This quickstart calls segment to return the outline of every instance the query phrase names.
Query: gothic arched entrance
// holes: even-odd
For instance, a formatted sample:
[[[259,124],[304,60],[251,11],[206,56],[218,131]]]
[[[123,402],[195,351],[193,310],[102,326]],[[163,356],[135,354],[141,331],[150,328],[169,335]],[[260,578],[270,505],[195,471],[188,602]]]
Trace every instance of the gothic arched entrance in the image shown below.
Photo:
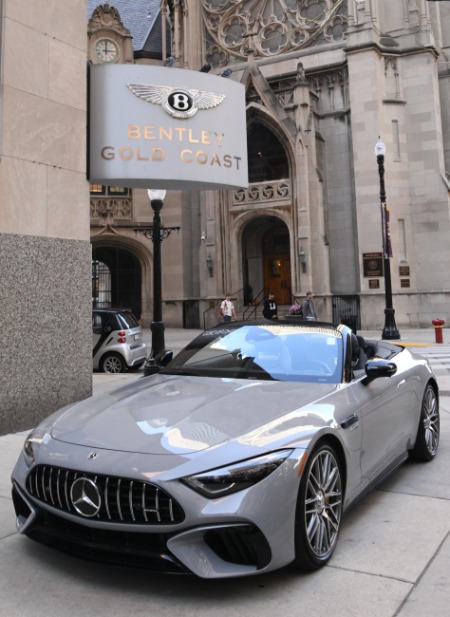
[[[111,246],[92,246],[92,295],[93,307],[117,307],[130,308],[139,320],[142,311],[141,294],[141,266],[137,257],[130,252],[122,248]]]
[[[289,304],[291,301],[291,268],[289,246],[289,235],[287,227],[283,224],[270,228],[264,235],[262,240],[263,248],[264,286],[268,293],[270,292],[274,294],[276,299],[279,304]]]
[[[261,216],[249,222],[244,230],[242,242],[243,250],[244,303],[248,304],[254,300],[260,300],[270,292],[274,293],[278,304],[291,304],[291,286],[290,240],[288,227],[282,220],[274,216]]]

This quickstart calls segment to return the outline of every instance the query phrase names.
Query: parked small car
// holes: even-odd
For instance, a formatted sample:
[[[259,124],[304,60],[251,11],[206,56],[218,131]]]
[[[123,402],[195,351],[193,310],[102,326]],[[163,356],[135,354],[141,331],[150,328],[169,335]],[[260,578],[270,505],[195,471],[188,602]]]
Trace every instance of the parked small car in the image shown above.
[[[147,350],[143,339],[141,326],[131,311],[122,309],[94,309],[92,315],[93,345],[93,369],[115,374],[123,372],[129,369],[136,369],[142,366],[146,358]]]

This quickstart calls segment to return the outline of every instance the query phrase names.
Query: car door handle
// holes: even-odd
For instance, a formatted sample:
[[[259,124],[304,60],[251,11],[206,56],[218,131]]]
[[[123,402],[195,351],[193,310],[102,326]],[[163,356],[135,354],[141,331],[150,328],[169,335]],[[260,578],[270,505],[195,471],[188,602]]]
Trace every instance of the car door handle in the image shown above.
[[[350,428],[350,427],[355,425],[359,420],[357,415],[356,414],[352,414],[352,415],[343,420],[340,424],[341,428],[346,429]]]

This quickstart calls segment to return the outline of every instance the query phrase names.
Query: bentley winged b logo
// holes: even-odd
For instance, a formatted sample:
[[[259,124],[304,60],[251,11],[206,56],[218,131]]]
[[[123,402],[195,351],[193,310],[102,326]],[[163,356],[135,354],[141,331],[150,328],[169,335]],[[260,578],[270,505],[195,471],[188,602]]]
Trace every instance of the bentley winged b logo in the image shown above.
[[[220,105],[225,98],[226,95],[192,89],[159,85],[130,84],[126,85],[132,93],[147,102],[162,106],[167,113],[176,118],[183,119],[187,119],[192,117],[200,110],[210,109]]]

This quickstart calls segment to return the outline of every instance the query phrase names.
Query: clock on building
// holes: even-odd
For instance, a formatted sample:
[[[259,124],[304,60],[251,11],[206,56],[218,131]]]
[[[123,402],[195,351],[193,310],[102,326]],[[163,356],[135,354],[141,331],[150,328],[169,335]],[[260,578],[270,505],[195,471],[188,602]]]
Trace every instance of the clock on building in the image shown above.
[[[97,40],[94,46],[95,55],[100,62],[105,63],[110,63],[114,62],[118,59],[119,55],[119,49],[117,44],[112,39],[106,38],[102,38]]]

